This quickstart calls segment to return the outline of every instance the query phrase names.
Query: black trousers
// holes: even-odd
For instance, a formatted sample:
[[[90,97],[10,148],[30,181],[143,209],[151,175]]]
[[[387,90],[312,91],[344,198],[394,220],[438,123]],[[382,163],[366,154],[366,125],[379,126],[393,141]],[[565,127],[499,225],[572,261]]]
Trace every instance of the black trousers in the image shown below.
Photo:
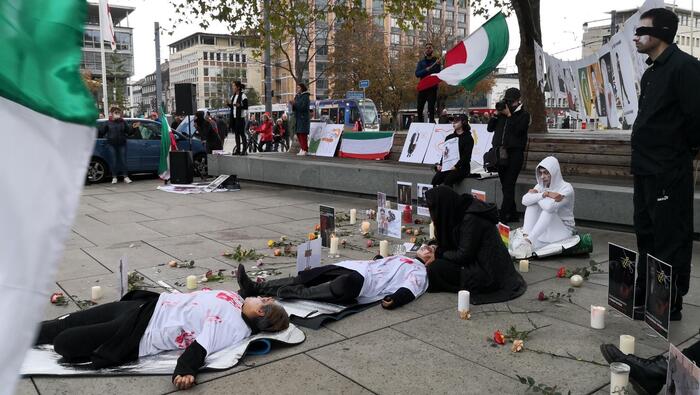
[[[427,101],[428,107],[428,118],[430,123],[435,123],[435,116],[436,108],[435,108],[437,96],[438,87],[437,86],[418,92],[417,99],[417,109],[418,113],[417,122],[424,122],[423,109]]]
[[[233,128],[233,132],[235,137],[236,145],[235,152],[242,153],[246,152],[248,144],[246,136],[245,129],[246,120],[242,118],[237,118],[232,121]]]
[[[331,291],[336,298],[328,302],[337,303],[345,303],[356,299],[360,294],[364,281],[364,277],[356,271],[332,265],[319,267],[300,272],[296,279],[295,283],[302,284],[306,287],[311,287],[327,283],[329,283]]]
[[[517,148],[515,149],[507,148],[508,158],[508,164],[505,166],[499,166],[498,171],[500,182],[501,182],[503,198],[499,214],[501,221],[506,221],[513,217],[517,216],[517,212],[515,200],[515,186],[520,172],[523,166],[524,158],[524,150]]]
[[[94,351],[111,338],[118,330],[129,313],[138,308],[144,303],[141,299],[108,303],[85,310],[72,313],[62,319],[56,319],[42,322],[36,344],[53,344],[55,351],[67,360],[76,362],[88,360]]]
[[[696,365],[700,363],[700,341],[698,341],[686,348],[682,351],[683,354],[691,360],[696,363]]]
[[[688,293],[691,267],[693,222],[693,182],[692,165],[688,163],[665,174],[653,175],[634,175],[634,225],[639,253],[637,292],[635,302],[636,306],[643,306],[645,301],[647,262],[647,255],[650,254],[672,266],[672,311],[682,309],[682,297]]]
[[[261,141],[258,145],[258,152],[272,152],[273,148],[273,142],[270,141],[264,142]]]
[[[432,186],[444,185],[448,186],[452,188],[456,184],[460,182],[467,177],[469,173],[460,169],[456,169],[443,172],[437,172],[434,176],[431,182]]]

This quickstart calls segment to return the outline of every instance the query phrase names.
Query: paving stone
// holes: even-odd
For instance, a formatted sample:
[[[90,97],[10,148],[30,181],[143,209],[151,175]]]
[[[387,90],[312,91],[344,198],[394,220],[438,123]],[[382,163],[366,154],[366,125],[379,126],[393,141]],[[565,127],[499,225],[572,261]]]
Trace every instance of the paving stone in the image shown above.
[[[83,248],[84,251],[103,265],[114,272],[118,271],[119,261],[122,256],[126,255],[129,270],[154,266],[162,263],[166,263],[173,259],[181,259],[176,256],[170,255],[158,249],[157,247],[145,242],[137,241],[131,242],[120,243],[97,247]],[[169,238],[164,239],[158,239],[159,243],[166,244]]]
[[[149,244],[176,259],[185,260],[220,256],[226,250],[230,247],[198,235],[187,235],[185,236],[177,236],[158,239],[149,241]]]
[[[307,354],[338,372],[376,393],[387,394],[482,394],[488,393],[511,394],[520,392],[521,385],[499,373],[437,348],[417,339],[387,328],[312,351]],[[428,331],[435,336],[441,336],[432,328]]]
[[[119,282],[117,273],[110,274],[94,276],[84,278],[58,281],[57,283],[65,292],[66,296],[69,296],[76,301],[81,300],[91,300],[91,290],[92,286],[102,286],[103,297],[97,301],[101,305],[109,302],[118,301],[121,297],[118,286]]]
[[[203,258],[195,260],[195,267],[191,268],[187,267],[181,267],[171,268],[165,263],[160,265],[145,267],[137,269],[138,272],[155,282],[162,280],[168,282],[173,282],[170,280],[176,280],[183,279],[190,275],[195,275],[200,276],[206,273],[207,270],[211,270],[215,271],[219,269],[223,269],[232,270],[234,267],[222,261],[211,258]]]
[[[275,215],[268,214],[261,212],[256,209],[241,209],[239,210],[226,210],[214,215],[215,214],[208,214],[222,221],[226,221],[228,223],[227,228],[237,228],[255,226],[263,226],[267,224],[271,224],[287,220]]]
[[[196,206],[171,205],[173,206],[141,209],[137,208],[132,210],[133,211],[147,216],[151,218],[160,220],[167,219],[187,217],[198,215],[204,215],[205,213]]]
[[[154,218],[132,211],[118,211],[116,212],[102,212],[91,214],[89,216],[99,221],[108,225],[117,224],[148,221],[152,221]]]
[[[15,391],[15,395],[39,395],[30,378],[22,378],[18,383],[17,387]]]
[[[289,206],[282,206],[270,208],[260,209],[257,211],[264,213],[274,215],[291,220],[316,219],[320,217],[319,210],[310,210],[297,207]]]
[[[69,234],[67,241],[66,239],[65,249],[68,250],[86,247],[90,247],[95,246],[95,244],[71,230]]]
[[[230,225],[226,222],[204,215],[199,215],[195,216],[151,221],[143,222],[140,224],[163,235],[170,236],[178,236],[187,235],[203,231],[208,231],[228,228]]]
[[[103,245],[131,241],[146,240],[165,236],[140,224],[134,223],[130,223],[107,225],[92,218],[82,217],[76,223],[73,229],[78,234],[96,245]]]
[[[55,277],[57,281],[91,276],[109,273],[109,270],[92,257],[80,249],[66,250],[58,267],[58,271]]]
[[[410,310],[400,308],[392,310],[387,310],[377,305],[356,314],[351,315],[340,321],[330,322],[323,325],[328,328],[346,337],[354,337],[366,333],[391,326],[398,323],[414,319],[420,317],[420,314]]]
[[[163,394],[175,390],[170,375],[162,375],[160,376],[114,376],[110,377],[106,376],[94,377],[37,377],[33,378],[34,381],[41,394],[62,395],[89,394],[106,394],[132,395],[155,394]]]

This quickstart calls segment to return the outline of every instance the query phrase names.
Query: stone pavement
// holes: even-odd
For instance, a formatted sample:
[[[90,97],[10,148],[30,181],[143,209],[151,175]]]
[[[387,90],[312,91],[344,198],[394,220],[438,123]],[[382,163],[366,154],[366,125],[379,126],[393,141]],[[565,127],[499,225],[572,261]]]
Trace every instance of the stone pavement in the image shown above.
[[[608,312],[606,330],[590,329],[588,305],[607,305],[607,274],[595,274],[573,294],[573,302],[553,303],[536,301],[537,292],[567,291],[569,280],[556,278],[557,267],[584,267],[593,258],[605,272],[608,240],[635,249],[634,235],[628,233],[582,228],[593,234],[595,250],[591,257],[553,258],[531,262],[531,272],[523,274],[530,287],[525,295],[506,304],[474,306],[471,321],[458,320],[455,294],[428,294],[397,310],[387,311],[378,306],[316,330],[303,329],[308,338],[299,346],[274,348],[269,355],[245,357],[240,365],[227,371],[199,374],[195,394],[243,393],[258,394],[358,394],[363,393],[398,394],[521,394],[527,388],[517,381],[516,375],[533,377],[537,381],[579,394],[608,394],[609,373],[598,347],[602,342],[617,343],[620,334],[633,334],[637,340],[637,353],[646,357],[668,350],[667,344],[643,324]],[[375,205],[376,200],[259,184],[244,183],[240,192],[178,195],[155,190],[158,180],[142,180],[129,184],[86,186],[78,215],[56,276],[55,290],[72,296],[68,306],[46,305],[45,319],[79,309],[76,301],[89,299],[92,285],[101,285],[105,294],[102,303],[117,300],[116,277],[119,256],[127,254],[129,269],[138,271],[149,285],[161,279],[181,290],[188,274],[202,275],[207,269],[232,271],[238,263],[221,256],[239,245],[272,256],[266,242],[284,235],[297,242],[303,240],[318,221],[318,203],[328,204],[343,212],[355,207],[360,212]],[[67,378],[39,377],[22,379],[17,394],[163,394],[175,392],[169,376]],[[671,326],[672,341],[681,348],[700,339],[697,335],[700,318],[700,244],[695,243],[693,277],[682,321]],[[486,340],[498,329],[504,331],[514,324],[520,330],[532,329],[532,325],[550,325],[531,334],[522,353],[512,353],[509,347],[494,347]],[[353,234],[345,237],[354,248],[339,249],[344,259],[369,259],[379,251],[377,246],[368,250],[354,227],[342,226]],[[276,268],[286,277],[294,271],[294,257],[264,257],[265,268]],[[195,268],[169,268],[166,262],[195,260]],[[213,288],[238,289],[234,280],[208,285]],[[257,262],[245,261],[248,271]],[[324,249],[324,263],[332,262]]]

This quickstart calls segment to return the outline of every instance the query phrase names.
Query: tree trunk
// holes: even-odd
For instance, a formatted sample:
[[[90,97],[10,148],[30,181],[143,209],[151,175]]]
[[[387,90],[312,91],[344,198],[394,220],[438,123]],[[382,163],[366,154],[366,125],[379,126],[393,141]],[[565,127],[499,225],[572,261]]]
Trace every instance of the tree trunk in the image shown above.
[[[520,34],[520,47],[516,56],[521,94],[524,107],[531,115],[532,122],[529,129],[530,132],[545,132],[547,128],[544,94],[538,86],[536,78],[536,69],[533,40],[541,44],[540,9],[540,0],[512,0],[512,5],[517,17]]]

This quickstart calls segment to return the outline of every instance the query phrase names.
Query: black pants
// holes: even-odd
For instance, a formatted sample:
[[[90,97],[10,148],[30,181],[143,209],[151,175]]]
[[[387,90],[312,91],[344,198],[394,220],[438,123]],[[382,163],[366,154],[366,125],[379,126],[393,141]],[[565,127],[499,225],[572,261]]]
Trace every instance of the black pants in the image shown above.
[[[258,152],[272,152],[273,146],[273,142],[270,141],[264,142],[261,141],[258,146]]]
[[[501,221],[507,221],[518,215],[515,200],[515,187],[520,172],[523,166],[524,158],[524,151],[521,149],[515,149],[507,148],[508,158],[508,164],[505,166],[499,166],[498,171],[500,182],[501,182],[503,198],[499,215]]]
[[[88,360],[94,351],[111,338],[120,327],[128,313],[140,307],[144,302],[140,300],[131,300],[107,303],[85,310],[72,313],[62,319],[51,320],[42,322],[36,344],[53,344],[55,351],[69,361],[81,361]]]
[[[688,164],[664,174],[644,176],[634,175],[634,225],[639,253],[637,293],[635,300],[636,306],[643,306],[645,301],[647,262],[648,253],[672,266],[672,311],[682,309],[682,297],[687,294],[689,287],[692,251],[693,213],[693,183],[692,166]]]
[[[469,173],[460,169],[456,169],[443,172],[437,172],[434,176],[431,182],[432,186],[444,185],[448,186],[452,188],[456,184],[460,182],[467,177]]]
[[[357,298],[361,291],[364,281],[364,277],[356,271],[340,267],[330,265],[328,266],[315,268],[301,272],[297,278],[296,283],[309,287],[320,285],[326,283],[330,283],[330,289],[336,299],[328,302],[335,303],[347,303]]]
[[[696,365],[700,363],[700,341],[695,342],[695,343],[688,347],[683,350],[682,353],[696,364]]]
[[[245,128],[246,121],[242,118],[237,118],[232,121],[233,128],[233,132],[235,137],[236,145],[235,152],[239,153],[243,153],[247,151],[248,142],[246,137]]]
[[[428,108],[428,118],[430,123],[435,123],[435,114],[436,108],[435,108],[437,96],[438,87],[437,86],[418,92],[417,99],[417,109],[418,113],[417,122],[424,122],[423,110],[427,100]]]

